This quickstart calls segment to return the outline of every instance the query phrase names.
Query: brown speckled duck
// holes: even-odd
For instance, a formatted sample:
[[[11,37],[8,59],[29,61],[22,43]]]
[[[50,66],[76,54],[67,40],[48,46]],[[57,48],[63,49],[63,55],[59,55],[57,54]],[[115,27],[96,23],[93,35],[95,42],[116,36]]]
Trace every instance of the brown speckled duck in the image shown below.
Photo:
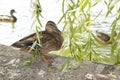
[[[59,31],[56,25],[53,21],[48,21],[45,27],[45,31],[40,32],[41,36],[40,34],[40,39],[42,43],[42,45],[41,46],[37,45],[36,49],[37,47],[38,51],[39,49],[42,56],[43,61],[47,63],[51,63],[52,61],[47,59],[48,57],[47,58],[47,53],[51,51],[55,51],[60,49],[62,45],[64,40],[62,35],[61,32],[62,31]],[[27,48],[31,48],[28,46],[32,45],[36,40],[38,42],[37,36],[35,32],[34,34],[32,34],[22,39],[17,42],[16,42],[11,46],[16,47],[21,48],[21,49],[26,47]]]
[[[112,43],[114,39],[117,34],[116,32],[114,33],[113,38],[110,42],[110,38],[111,40],[110,36],[104,33],[96,31],[97,37],[102,41],[106,43],[111,44]]]
[[[17,20],[17,19],[13,14],[16,12],[14,11],[16,10],[12,9],[10,11],[10,16],[8,15],[0,15],[0,22],[16,22]]]

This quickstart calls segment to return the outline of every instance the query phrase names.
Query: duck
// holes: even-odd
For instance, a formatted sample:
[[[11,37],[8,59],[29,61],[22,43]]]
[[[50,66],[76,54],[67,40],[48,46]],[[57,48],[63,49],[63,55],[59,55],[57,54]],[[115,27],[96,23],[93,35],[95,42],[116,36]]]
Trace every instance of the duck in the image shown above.
[[[15,13],[17,12],[13,9],[10,10],[10,15],[0,15],[0,22],[12,22],[13,23],[17,21],[17,19],[14,15],[14,13]]]
[[[32,45],[33,45],[35,41],[37,42],[36,46],[34,48],[38,49],[40,52],[42,59],[45,63],[51,63],[54,61],[47,59],[50,57],[46,54],[49,53],[51,51],[56,51],[61,49],[64,39],[62,35],[62,32],[58,29],[56,24],[52,21],[48,21],[46,24],[45,29],[44,31],[41,31],[38,33],[42,35],[39,35],[40,40],[41,42],[41,46],[38,44],[40,44],[37,38],[37,34],[35,33],[32,34],[26,37],[25,37],[22,39],[12,44],[11,46],[15,47],[20,48],[20,50],[28,49],[29,50]]]
[[[116,30],[113,36],[113,39],[111,40],[110,41],[111,37],[109,35],[102,32],[100,32],[96,31],[97,37],[97,38],[105,43],[111,44],[115,38],[116,34],[117,36]]]

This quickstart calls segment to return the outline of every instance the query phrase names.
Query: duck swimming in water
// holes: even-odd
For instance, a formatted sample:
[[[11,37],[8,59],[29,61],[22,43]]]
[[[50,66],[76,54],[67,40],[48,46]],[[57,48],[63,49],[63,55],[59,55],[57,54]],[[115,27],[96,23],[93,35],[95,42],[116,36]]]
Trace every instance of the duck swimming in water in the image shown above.
[[[17,18],[13,15],[15,12],[15,10],[13,9],[10,10],[10,15],[0,15],[0,22],[16,22],[17,20]]]
[[[39,35],[40,37],[40,41],[41,39],[42,44],[40,47],[38,44],[36,48],[40,51],[43,61],[47,63],[51,63],[52,61],[47,59],[48,57],[47,58],[47,53],[51,51],[55,51],[60,49],[63,43],[64,39],[62,35],[61,31],[59,31],[56,25],[53,21],[48,21],[45,27],[45,31],[39,32],[41,35]],[[11,46],[16,47],[23,49],[21,48],[26,48],[30,49],[29,45],[30,46],[31,44],[31,47],[36,40],[39,45],[36,33],[34,33],[16,42]]]
[[[110,42],[111,37],[108,35],[102,32],[100,32],[96,31],[97,37],[102,41],[106,43],[111,44],[112,43],[114,39],[117,34],[116,32],[114,33],[113,38]]]

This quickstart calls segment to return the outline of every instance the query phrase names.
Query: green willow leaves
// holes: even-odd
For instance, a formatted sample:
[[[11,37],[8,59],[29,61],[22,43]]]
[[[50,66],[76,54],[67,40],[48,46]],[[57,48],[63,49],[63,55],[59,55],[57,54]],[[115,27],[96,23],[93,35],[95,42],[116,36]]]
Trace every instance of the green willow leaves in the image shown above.
[[[120,1],[118,0],[63,0],[62,5],[62,9],[63,15],[58,22],[58,24],[60,23],[64,23],[63,34],[64,35],[66,39],[65,38],[65,43],[64,45],[65,49],[62,49],[61,53],[62,52],[66,54],[69,54],[66,56],[70,56],[72,57],[76,60],[82,60],[82,59],[87,60],[97,61],[102,62],[106,62],[115,64],[119,64],[120,60],[120,54],[119,39],[120,41],[119,29],[117,32],[118,25],[120,25],[119,21],[120,19],[120,5],[119,8],[117,3],[120,3]],[[96,35],[95,34],[90,28],[92,26],[97,26],[93,24],[96,20],[96,19],[101,17],[101,15],[105,17],[103,21],[104,21],[109,18],[110,18],[112,14],[116,9],[116,11],[113,21],[111,22],[110,31],[110,37],[111,37],[110,41],[111,41],[116,31],[117,34],[115,39],[113,43],[112,44],[104,43],[97,39]],[[93,17],[92,8],[99,4],[103,5],[101,4],[107,5],[101,9],[97,8],[99,11]],[[104,8],[106,10],[103,15]],[[107,52],[103,52],[106,50],[107,50]],[[67,8],[65,7],[66,5],[67,7]],[[99,29],[101,29],[100,27]],[[66,53],[65,52],[66,50]],[[79,56],[79,59],[78,58]]]

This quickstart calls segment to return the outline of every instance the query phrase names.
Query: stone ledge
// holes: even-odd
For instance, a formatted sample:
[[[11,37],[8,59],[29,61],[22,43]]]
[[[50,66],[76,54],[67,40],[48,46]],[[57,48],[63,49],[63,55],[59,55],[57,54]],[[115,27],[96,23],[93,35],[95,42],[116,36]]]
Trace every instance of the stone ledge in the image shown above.
[[[37,57],[37,58],[36,62],[29,66],[21,66],[21,65],[23,62],[31,59],[31,54],[26,53],[18,50],[13,49],[13,48],[2,45],[0,45],[0,80],[120,80],[120,67],[115,65],[106,64],[94,62],[88,61],[81,61],[82,65],[79,65],[81,66],[75,64],[74,60],[71,59],[69,68],[62,73],[61,70],[60,72],[61,67],[67,59],[67,58],[59,56],[54,56],[54,60],[53,67],[48,67],[48,65],[43,62],[40,57]]]

